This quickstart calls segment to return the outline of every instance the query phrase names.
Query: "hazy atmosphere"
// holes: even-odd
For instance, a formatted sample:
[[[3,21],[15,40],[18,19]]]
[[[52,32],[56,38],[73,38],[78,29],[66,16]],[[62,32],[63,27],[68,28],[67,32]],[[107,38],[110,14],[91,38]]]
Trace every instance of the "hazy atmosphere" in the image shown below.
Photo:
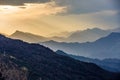
[[[120,0],[0,0],[0,80],[120,80]]]
[[[17,30],[23,31],[24,32],[28,32],[36,34],[43,36],[52,36],[49,34],[59,33],[63,33],[80,30],[83,30],[87,28],[92,28],[96,27],[104,29],[111,29],[119,27],[119,18],[118,20],[119,14],[119,0],[91,0],[90,2],[87,0],[20,0],[22,1],[16,0],[0,0],[0,32],[2,33],[9,34],[7,35],[11,34]]]

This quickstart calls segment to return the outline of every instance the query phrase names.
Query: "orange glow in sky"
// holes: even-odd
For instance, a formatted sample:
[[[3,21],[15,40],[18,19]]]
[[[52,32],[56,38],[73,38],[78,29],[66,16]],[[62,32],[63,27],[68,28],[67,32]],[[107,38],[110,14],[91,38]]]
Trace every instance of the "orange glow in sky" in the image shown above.
[[[116,19],[112,18],[117,14],[117,11],[115,10],[103,10],[95,12],[89,13],[79,14],[75,13],[77,14],[70,13],[72,14],[67,13],[69,9],[68,7],[72,8],[73,7],[69,5],[63,6],[57,5],[55,1],[53,0],[54,1],[43,3],[23,3],[25,4],[20,6],[4,5],[0,5],[0,32],[2,33],[11,34],[17,30],[23,31],[26,32],[34,33],[39,35],[46,36],[50,34],[64,32],[68,31],[68,32],[72,31],[81,30],[88,28],[92,28],[97,27],[107,29],[112,28],[112,26],[119,26],[115,23],[111,23],[114,22],[115,22]],[[113,21],[108,21],[111,20]],[[66,13],[68,14],[65,14]]]

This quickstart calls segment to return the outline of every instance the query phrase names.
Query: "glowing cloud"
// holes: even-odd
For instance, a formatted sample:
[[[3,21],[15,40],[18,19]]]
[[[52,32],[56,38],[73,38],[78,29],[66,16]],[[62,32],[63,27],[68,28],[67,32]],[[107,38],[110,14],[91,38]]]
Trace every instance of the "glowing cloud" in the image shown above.
[[[47,27],[51,25],[48,24],[40,21],[36,21],[36,19],[40,19],[38,18],[51,15],[55,15],[57,14],[66,12],[66,7],[59,6],[53,1],[50,2],[44,3],[26,3],[23,5],[19,6],[3,5],[0,6],[0,22],[1,20],[0,26],[1,30],[0,31],[3,32],[3,31],[9,33],[10,33],[16,30],[16,29],[21,30],[30,30],[30,29],[34,31],[32,32],[37,32],[33,30],[33,27],[40,26]],[[42,29],[43,31],[46,30],[50,31],[46,28],[44,30]],[[19,25],[23,27],[18,27]],[[8,27],[9,29],[9,30],[7,29]]]
[[[118,7],[116,2],[115,2],[116,0],[89,0],[91,1],[85,0],[0,0],[1,1],[0,4],[0,32],[5,33],[11,34],[12,33],[16,30],[24,31],[25,32],[29,32],[42,35],[48,35],[52,33],[66,32],[78,30],[84,30],[82,29],[97,27],[105,29],[114,28],[119,27],[119,15],[119,5]],[[118,0],[117,1],[118,2],[119,2]],[[116,3],[116,7],[115,5]]]
[[[47,15],[51,15],[60,13],[65,12],[65,8],[67,7],[63,7],[57,6],[55,2],[53,0],[52,2],[37,4],[39,3],[25,3],[25,5],[23,6],[14,6],[6,5],[2,6],[4,5],[0,6],[0,15],[7,15],[5,14],[6,12],[8,16],[10,12],[11,14],[12,12],[11,16],[14,16],[12,17],[17,16],[22,16],[20,17],[24,16],[25,17],[30,16],[30,17],[34,16]]]

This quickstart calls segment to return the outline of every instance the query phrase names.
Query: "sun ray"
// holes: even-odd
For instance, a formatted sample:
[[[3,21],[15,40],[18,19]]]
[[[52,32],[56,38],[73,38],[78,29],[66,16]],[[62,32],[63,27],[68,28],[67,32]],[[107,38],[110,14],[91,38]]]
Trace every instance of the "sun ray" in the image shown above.
[[[19,8],[20,7],[8,5],[0,5],[0,13],[12,13],[18,10]]]

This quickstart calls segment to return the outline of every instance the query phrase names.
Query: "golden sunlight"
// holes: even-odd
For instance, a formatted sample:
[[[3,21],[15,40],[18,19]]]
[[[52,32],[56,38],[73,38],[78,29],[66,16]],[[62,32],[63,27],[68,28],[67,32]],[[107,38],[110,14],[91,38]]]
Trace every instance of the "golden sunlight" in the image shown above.
[[[0,13],[12,13],[18,10],[19,8],[19,7],[8,5],[0,5]]]
[[[8,6],[2,6],[3,9],[14,9],[14,7],[12,6],[6,5]]]

